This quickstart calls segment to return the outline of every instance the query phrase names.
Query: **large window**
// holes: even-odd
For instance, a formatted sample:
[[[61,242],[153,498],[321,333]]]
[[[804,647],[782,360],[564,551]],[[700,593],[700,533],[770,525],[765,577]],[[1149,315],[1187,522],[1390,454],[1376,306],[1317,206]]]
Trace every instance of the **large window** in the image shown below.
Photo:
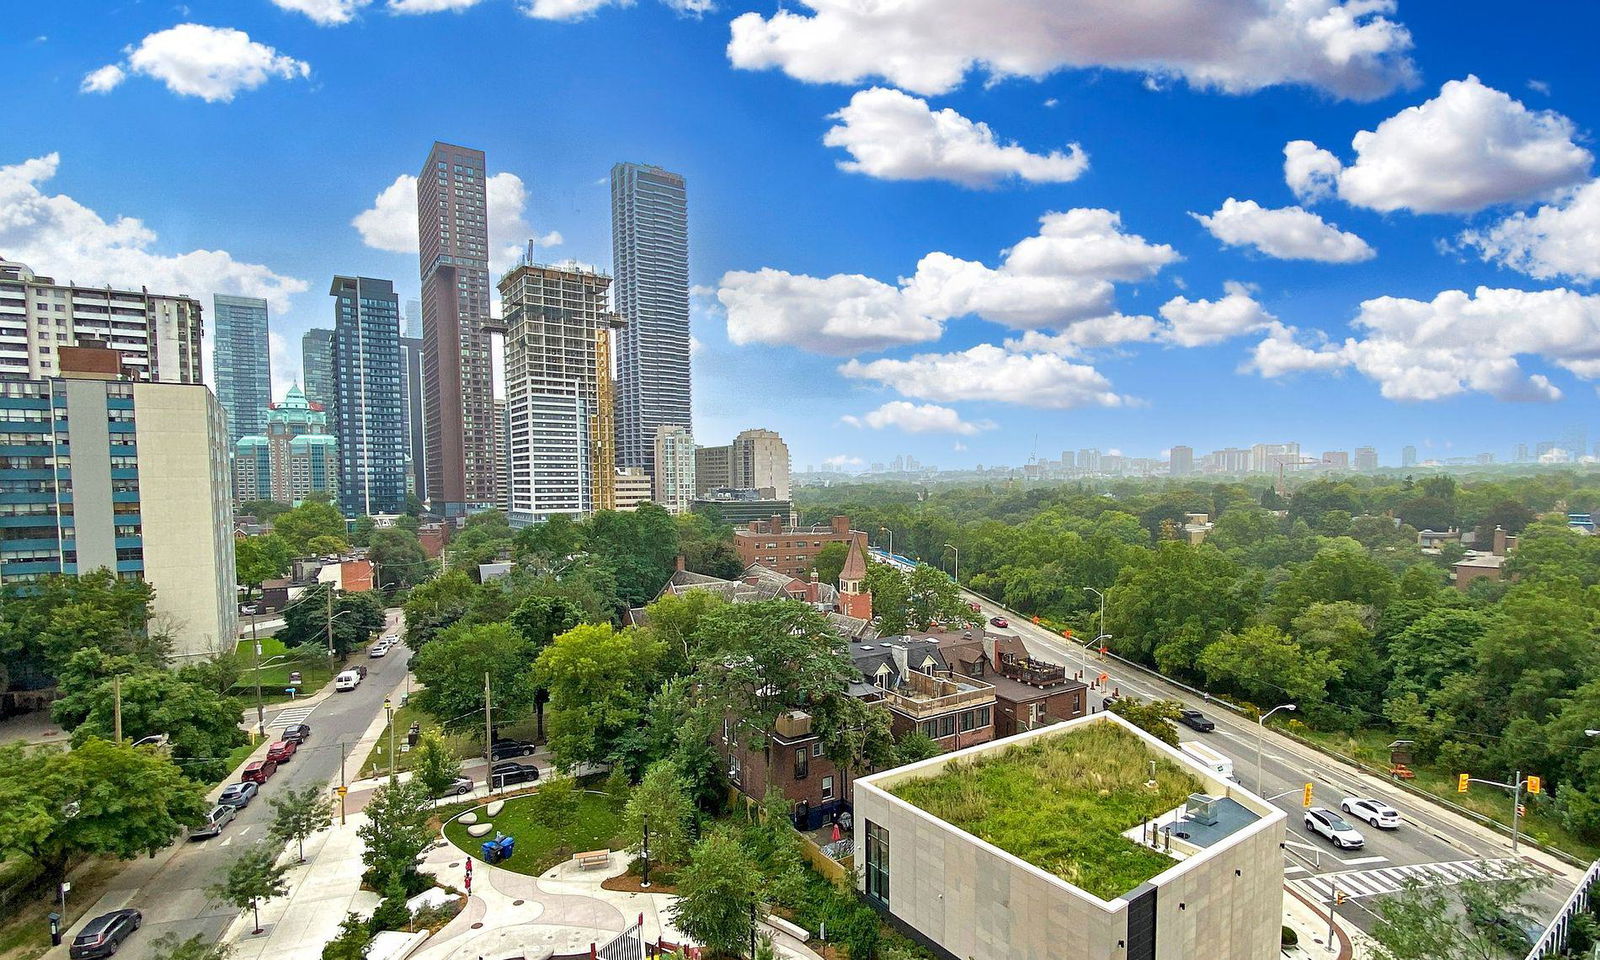
[[[889,841],[886,829],[870,821],[866,821],[866,838],[865,843],[866,865],[864,875],[867,895],[886,905],[889,901]]]
[[[794,770],[794,780],[800,780],[808,779],[809,771],[809,750],[803,746],[795,749]]]

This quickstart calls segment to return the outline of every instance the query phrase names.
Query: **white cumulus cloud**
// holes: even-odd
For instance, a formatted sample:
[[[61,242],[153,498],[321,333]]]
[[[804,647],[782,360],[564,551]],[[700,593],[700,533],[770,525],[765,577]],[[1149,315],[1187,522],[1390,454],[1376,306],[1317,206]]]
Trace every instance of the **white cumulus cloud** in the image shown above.
[[[1328,223],[1321,217],[1298,206],[1275,209],[1263,207],[1253,200],[1240,200],[1230,197],[1212,215],[1191,214],[1215,237],[1227,246],[1250,246],[1269,256],[1280,259],[1300,259],[1334,263],[1351,263],[1371,259],[1376,253],[1362,238]]]
[[[200,249],[172,254],[159,252],[157,234],[137,218],[122,216],[109,220],[67,195],[45,193],[40,187],[56,175],[60,163],[59,154],[51,154],[0,168],[0,248],[8,259],[28,264],[37,273],[82,284],[107,284],[136,289],[144,285],[160,293],[191,295],[207,303],[212,293],[227,293],[266,298],[274,311],[287,310],[291,296],[308,288],[303,280],[280,274],[263,265],[239,261],[225,250]]]
[[[536,236],[526,218],[529,194],[525,183],[514,173],[502,172],[491,175],[485,183],[491,271],[505,271],[518,262],[530,237],[538,247],[555,247],[565,242],[562,234],[555,229]],[[368,247],[394,252],[418,253],[417,181],[414,175],[402,174],[378,194],[371,207],[355,216],[351,221]]]
[[[388,0],[387,9],[396,14],[427,14],[441,12],[458,12],[476,6],[482,0]]]
[[[861,416],[846,415],[840,419],[849,425],[874,429],[897,428],[907,433],[944,433],[970,436],[997,427],[989,420],[965,421],[955,409],[934,404],[915,404],[905,401],[891,401]]]
[[[953,109],[932,110],[926,101],[893,89],[876,87],[856,92],[848,105],[829,117],[839,122],[824,135],[824,145],[845,149],[853,159],[838,161],[839,168],[886,180],[944,180],[971,187],[990,186],[1010,178],[1030,182],[1067,182],[1078,178],[1088,168],[1088,157],[1076,143],[1043,154],[1031,152],[1014,142],[1003,143],[987,124],[970,120]]]
[[[1235,282],[1226,282],[1224,296],[1216,300],[1190,300],[1184,296],[1175,297],[1163,305],[1159,312],[1168,325],[1160,332],[1162,339],[1182,347],[1196,347],[1216,344],[1240,335],[1266,328],[1276,320],[1251,296],[1248,288]]]
[[[1305,370],[1327,371],[1349,366],[1378,383],[1385,398],[1412,401],[1436,400],[1476,391],[1509,401],[1554,401],[1564,394],[1545,374],[1528,374],[1517,358],[1534,357],[1587,380],[1600,378],[1600,295],[1586,295],[1565,289],[1534,291],[1480,287],[1473,292],[1448,289],[1429,301],[1384,296],[1363,302],[1354,325],[1363,335],[1348,338],[1341,344],[1302,344],[1295,329],[1275,324],[1247,367],[1271,378]]]
[[[1128,315],[1114,313],[1075,322],[1059,333],[1053,334],[1035,330],[1026,331],[1022,336],[1005,341],[1006,348],[1018,352],[1042,352],[1065,356],[1076,356],[1088,349],[1108,347],[1130,342],[1147,342],[1156,339],[1159,325],[1155,318],[1145,315]]]
[[[1308,85],[1342,97],[1371,100],[1413,80],[1409,32],[1387,16],[1395,7],[1393,0],[1170,0],[1160,3],[1130,3],[1123,0],[988,0],[897,0],[891,3],[856,0],[800,0],[793,9],[781,7],[769,17],[751,11],[733,19],[727,52],[732,65],[748,70],[777,68],[802,81],[855,84],[877,76],[900,88],[925,95],[945,93],[961,84],[970,71],[981,71],[993,80],[1009,77],[1039,78],[1061,69],[1102,67],[1133,71],[1154,78],[1183,78],[1197,88],[1243,93],[1279,84]]]
[[[86,92],[104,92],[117,86],[130,73],[160,80],[175,94],[198,97],[209,102],[229,102],[241,91],[255,89],[274,77],[288,79],[309,77],[310,65],[253,40],[242,30],[185,23],[146,36],[139,44],[127,47],[125,62],[103,66],[85,76],[80,88]]]
[[[1357,157],[1348,167],[1310,141],[1293,141],[1286,146],[1285,179],[1302,199],[1317,199],[1333,190],[1348,203],[1385,212],[1404,209],[1420,213],[1468,213],[1498,204],[1536,200],[1586,179],[1592,158],[1590,152],[1574,142],[1575,128],[1569,119],[1552,111],[1537,111],[1470,76],[1444,84],[1436,98],[1406,109],[1379,123],[1375,130],[1358,132],[1351,143]]]
[[[274,5],[284,10],[303,14],[320,25],[328,26],[349,23],[360,9],[370,4],[373,0],[270,0]]]
[[[992,344],[981,344],[964,351],[941,354],[920,354],[907,359],[881,359],[864,363],[853,358],[838,369],[846,378],[876,381],[908,397],[939,402],[988,401],[1051,409],[1072,409],[1086,407],[1119,407],[1136,402],[1115,392],[1107,378],[1092,366],[1074,363],[1058,355],[1014,353]]]
[[[1539,207],[1533,214],[1518,212],[1484,230],[1469,230],[1461,235],[1462,243],[1479,249],[1484,260],[1496,262],[1539,279],[1566,277],[1585,282],[1600,279],[1600,180],[1591,180],[1556,203]]]
[[[760,343],[789,345],[819,353],[846,354],[938,339],[947,320],[971,314],[1018,330],[1068,330],[1079,322],[1102,319],[1114,314],[1114,282],[1146,279],[1179,257],[1174,248],[1123,231],[1119,214],[1104,209],[1077,209],[1044,214],[1039,232],[1007,250],[996,268],[936,251],[923,256],[912,276],[899,279],[898,285],[851,273],[818,278],[767,268],[755,272],[733,271],[723,276],[718,295],[727,311],[730,340],[737,344]]]
[[[858,467],[864,465],[865,462],[861,457],[843,454],[839,454],[825,458],[822,462],[826,465],[838,469],[842,469],[848,467]]]

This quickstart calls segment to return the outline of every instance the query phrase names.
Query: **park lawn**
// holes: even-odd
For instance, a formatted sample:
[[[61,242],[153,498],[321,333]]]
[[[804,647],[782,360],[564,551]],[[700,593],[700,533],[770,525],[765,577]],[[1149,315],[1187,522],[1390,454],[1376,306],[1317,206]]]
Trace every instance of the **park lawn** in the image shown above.
[[[1457,793],[1457,775],[1462,772],[1498,779],[1491,771],[1451,771],[1424,764],[1413,764],[1415,777],[1410,783],[1415,787],[1492,819],[1509,831],[1512,799],[1508,791],[1474,783],[1466,794]],[[1520,820],[1523,835],[1566,852],[1586,862],[1600,859],[1600,847],[1584,842],[1563,825],[1548,796],[1531,797],[1524,794],[1528,814]],[[1290,728],[1294,734],[1321,747],[1361,761],[1380,772],[1389,769],[1389,744],[1396,738],[1392,732],[1364,729],[1353,734],[1317,732],[1302,724],[1292,723]]]
[[[515,872],[537,876],[579,853],[599,849],[620,849],[626,844],[622,837],[622,804],[608,795],[582,791],[572,821],[560,827],[537,821],[534,811],[535,805],[528,795],[508,799],[499,816],[493,819],[495,830],[483,838],[470,837],[466,827],[453,819],[443,827],[445,837],[469,856],[477,857],[482,843],[498,833],[516,838],[513,857],[497,865]],[[486,804],[473,803],[466,809],[479,809]]]
[[[35,960],[51,949],[47,914],[61,909],[54,889],[47,885],[29,897],[24,897],[7,907],[8,914],[0,924],[0,960]],[[75,871],[71,877],[73,888],[68,896],[62,924],[63,933],[79,921],[98,901],[108,885],[124,866],[115,860],[94,860],[86,868]]]
[[[266,704],[278,704],[293,699],[286,691],[290,672],[298,670],[303,674],[298,696],[305,696],[317,692],[331,680],[335,672],[322,648],[313,646],[287,648],[277,637],[261,637],[263,662],[278,656],[288,656],[293,658],[272,663],[260,669],[261,701]],[[252,706],[255,702],[257,672],[253,667],[253,649],[250,639],[244,638],[236,647],[237,652],[244,657],[247,667],[229,692]]]
[[[1176,861],[1124,838],[1121,832],[1182,805],[1188,796],[1203,789],[1202,783],[1173,762],[1147,748],[1137,736],[1112,723],[1097,723],[1057,736],[1043,738],[968,762],[951,763],[935,776],[900,782],[889,788],[895,796],[1106,901],[1118,897],[1174,865]],[[1152,761],[1156,770],[1156,789],[1145,787]]]

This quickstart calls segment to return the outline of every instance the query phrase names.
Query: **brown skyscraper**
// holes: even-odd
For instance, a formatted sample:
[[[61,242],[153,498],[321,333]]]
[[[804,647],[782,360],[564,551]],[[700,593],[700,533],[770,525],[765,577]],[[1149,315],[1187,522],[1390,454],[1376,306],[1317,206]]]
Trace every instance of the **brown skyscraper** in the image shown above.
[[[423,323],[423,381],[427,488],[432,508],[449,516],[501,505],[500,466],[495,459],[495,429],[491,356],[485,154],[481,151],[435,142],[418,179],[418,212]]]

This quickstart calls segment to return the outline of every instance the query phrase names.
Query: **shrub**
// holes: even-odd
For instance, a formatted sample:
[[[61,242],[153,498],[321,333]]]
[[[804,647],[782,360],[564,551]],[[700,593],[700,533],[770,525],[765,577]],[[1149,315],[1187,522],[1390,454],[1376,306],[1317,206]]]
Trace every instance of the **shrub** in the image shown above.
[[[880,949],[882,937],[878,915],[870,908],[859,904],[848,919],[842,932],[851,960],[876,960]]]
[[[1281,936],[1281,946],[1288,947],[1296,946],[1298,942],[1298,934],[1294,929],[1288,926],[1283,926]]]
[[[384,898],[374,912],[370,920],[369,928],[374,933],[385,930],[397,930],[405,928],[411,921],[412,915],[406,904],[407,896],[403,885],[396,883],[386,889]]]
[[[367,922],[354,913],[349,913],[341,924],[339,934],[325,945],[320,960],[364,960],[367,947],[373,938]]]

